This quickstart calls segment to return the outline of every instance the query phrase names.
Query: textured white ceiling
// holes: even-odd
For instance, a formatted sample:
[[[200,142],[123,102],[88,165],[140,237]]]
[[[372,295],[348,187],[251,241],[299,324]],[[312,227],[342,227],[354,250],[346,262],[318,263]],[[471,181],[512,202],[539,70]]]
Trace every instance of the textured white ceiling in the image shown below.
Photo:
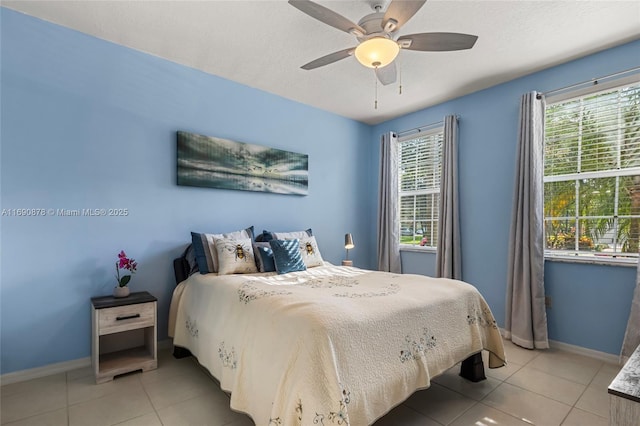
[[[455,52],[428,52],[402,51],[399,55],[404,93],[398,95],[398,85],[378,86],[378,109],[374,109],[374,75],[372,70],[362,66],[352,57],[312,71],[301,70],[300,66],[321,56],[356,45],[355,37],[317,21],[289,5],[286,0],[266,1],[2,1],[2,5],[112,42],[145,52],[296,101],[364,122],[374,124],[607,48],[640,38],[640,1],[483,1],[430,0],[400,31],[400,35],[422,32],[458,32],[479,35],[474,49]],[[363,16],[372,12],[371,1],[320,1],[316,1],[356,22]]]

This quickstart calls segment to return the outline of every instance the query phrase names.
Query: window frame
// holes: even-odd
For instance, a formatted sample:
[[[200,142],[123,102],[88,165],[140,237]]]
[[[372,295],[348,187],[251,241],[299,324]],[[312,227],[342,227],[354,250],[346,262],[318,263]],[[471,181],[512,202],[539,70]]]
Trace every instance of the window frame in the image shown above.
[[[398,174],[398,199],[396,207],[398,217],[399,235],[401,240],[402,236],[401,203],[402,196],[411,196],[440,194],[440,182],[436,188],[430,188],[422,190],[401,191],[402,181],[400,175],[400,170],[402,163],[400,154],[401,144],[417,139],[437,135],[441,135],[442,143],[444,142],[444,124],[443,124],[418,133],[413,133],[398,137],[397,141],[398,155],[398,166],[397,170]],[[434,253],[437,251],[437,245],[421,246],[418,244],[409,244],[400,242],[399,247],[401,251],[427,252]],[[435,221],[432,215],[430,220],[432,224],[436,223],[436,230],[439,229],[440,222],[439,211],[437,213],[438,217]],[[442,144],[439,152],[440,160],[440,167],[442,163]],[[436,231],[435,239],[437,243],[437,231]],[[414,224],[415,222],[415,213],[414,215]],[[438,202],[438,210],[440,208]]]
[[[603,83],[596,82],[587,87],[574,90],[564,91],[555,95],[546,97],[545,113],[544,118],[546,122],[546,108],[561,103],[565,103],[602,92],[629,86],[635,86],[640,85],[640,73],[626,77],[614,79]],[[544,261],[551,261],[571,263],[579,263],[603,265],[636,267],[639,261],[639,256],[625,257],[605,256],[593,254],[563,253],[547,249],[547,238],[546,231],[544,231]],[[633,176],[640,174],[640,166],[623,170],[614,171],[610,170],[593,172],[581,172],[569,173],[561,175],[543,176],[543,185],[549,182],[572,181],[576,182],[583,179],[614,177]],[[585,216],[572,216],[570,220],[585,220]],[[618,199],[616,196],[614,208],[615,213],[613,217],[617,217],[617,207]],[[547,216],[543,214],[543,221],[547,221]],[[547,130],[545,127],[545,140]]]

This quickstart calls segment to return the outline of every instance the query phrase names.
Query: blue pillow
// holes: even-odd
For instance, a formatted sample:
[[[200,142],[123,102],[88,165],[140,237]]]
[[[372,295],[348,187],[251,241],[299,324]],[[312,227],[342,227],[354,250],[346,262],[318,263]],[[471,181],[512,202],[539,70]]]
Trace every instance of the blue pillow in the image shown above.
[[[191,232],[192,240],[192,244],[198,268],[201,274],[205,274],[214,272],[213,261],[212,256],[208,248],[208,243],[206,238],[206,234]]]
[[[259,272],[272,272],[276,271],[276,270],[273,252],[269,243],[267,242],[257,242],[253,244],[254,254],[258,268]]]
[[[278,274],[283,274],[291,272],[306,270],[306,266],[302,258],[298,239],[291,240],[273,240],[269,241],[273,254],[276,270]]]

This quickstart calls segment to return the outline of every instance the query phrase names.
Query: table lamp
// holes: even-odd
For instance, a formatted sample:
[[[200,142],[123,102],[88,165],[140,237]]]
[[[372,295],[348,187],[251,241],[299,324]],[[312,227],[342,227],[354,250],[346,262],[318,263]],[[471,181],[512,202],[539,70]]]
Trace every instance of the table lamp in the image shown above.
[[[355,247],[352,236],[350,233],[346,233],[348,234],[345,234],[345,242],[346,256],[346,260],[343,260],[342,263],[343,266],[353,266],[353,261],[348,259],[349,250],[354,248]]]

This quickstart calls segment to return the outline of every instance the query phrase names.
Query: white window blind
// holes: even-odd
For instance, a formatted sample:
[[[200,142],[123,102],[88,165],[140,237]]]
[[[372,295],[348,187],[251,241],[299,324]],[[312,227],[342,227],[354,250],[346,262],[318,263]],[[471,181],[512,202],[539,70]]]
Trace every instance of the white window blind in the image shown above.
[[[640,81],[584,95],[547,104],[545,115],[544,200],[546,256],[580,256],[604,259],[638,257],[640,230]]]
[[[400,241],[401,245],[421,246],[435,248],[437,241],[442,152],[443,128],[438,128],[424,134],[399,140],[399,197]]]

